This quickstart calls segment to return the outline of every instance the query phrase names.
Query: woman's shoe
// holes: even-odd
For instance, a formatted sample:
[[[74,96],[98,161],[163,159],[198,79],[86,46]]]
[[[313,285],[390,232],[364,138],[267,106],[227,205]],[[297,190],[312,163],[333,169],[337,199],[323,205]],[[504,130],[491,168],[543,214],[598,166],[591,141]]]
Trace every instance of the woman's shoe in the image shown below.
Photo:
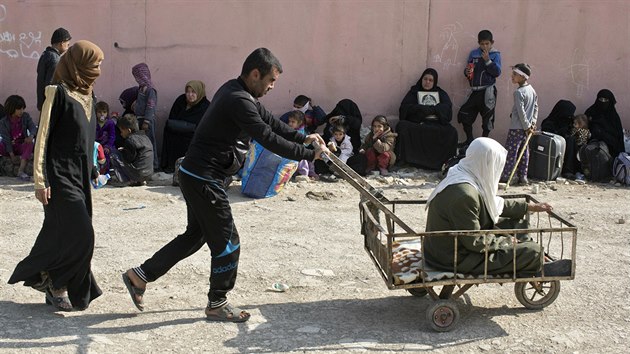
[[[46,303],[54,306],[57,310],[67,312],[73,311],[73,307],[68,297],[67,290],[65,289],[54,289],[50,286],[46,291]]]

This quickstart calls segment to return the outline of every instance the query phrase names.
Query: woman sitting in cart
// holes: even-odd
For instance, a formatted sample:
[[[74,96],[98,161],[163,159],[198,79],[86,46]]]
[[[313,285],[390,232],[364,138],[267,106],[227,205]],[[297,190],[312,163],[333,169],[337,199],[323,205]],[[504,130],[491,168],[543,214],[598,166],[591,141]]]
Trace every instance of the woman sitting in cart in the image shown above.
[[[456,165],[450,168],[446,178],[440,182],[427,201],[428,214],[427,218],[426,231],[465,230],[486,230],[496,228],[527,228],[524,218],[527,212],[549,212],[553,208],[547,203],[530,203],[520,200],[503,199],[497,195],[499,179],[505,164],[507,152],[498,142],[489,138],[477,138],[471,144],[466,152],[466,156]],[[541,246],[526,235],[519,235],[516,247],[513,246],[512,237],[487,234],[488,256],[487,274],[504,274],[513,273],[514,251],[516,251],[516,271],[520,276],[533,276],[541,271]],[[484,235],[474,237],[468,236],[457,236],[457,273],[483,275],[485,254]],[[428,265],[444,270],[454,271],[454,236],[432,236],[425,239],[425,257]],[[550,275],[547,266],[545,266],[545,275]]]

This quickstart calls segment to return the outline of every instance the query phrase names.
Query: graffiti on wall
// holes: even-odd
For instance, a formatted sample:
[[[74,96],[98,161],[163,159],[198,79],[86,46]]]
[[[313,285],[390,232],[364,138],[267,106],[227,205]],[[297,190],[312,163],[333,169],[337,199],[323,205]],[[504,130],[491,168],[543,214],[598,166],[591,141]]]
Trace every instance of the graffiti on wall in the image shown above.
[[[571,63],[566,69],[569,74],[571,82],[576,88],[576,96],[581,97],[588,91],[589,87],[589,74],[592,69],[591,61],[582,53],[577,49],[575,49],[572,58]]]
[[[42,31],[36,31],[20,32],[19,34],[9,31],[4,31],[0,33],[0,55],[5,55],[12,59],[24,58],[38,60],[43,47],[41,41]],[[0,22],[3,22],[7,16],[7,8],[2,4],[0,4]]]
[[[447,25],[443,27],[440,33],[440,37],[444,40],[444,44],[441,49],[439,53],[434,56],[434,61],[442,64],[444,70],[449,69],[449,66],[460,66],[457,62],[458,58],[458,49],[459,51],[458,43],[456,38],[456,34],[462,31],[463,27],[459,22],[455,22],[457,23]]]

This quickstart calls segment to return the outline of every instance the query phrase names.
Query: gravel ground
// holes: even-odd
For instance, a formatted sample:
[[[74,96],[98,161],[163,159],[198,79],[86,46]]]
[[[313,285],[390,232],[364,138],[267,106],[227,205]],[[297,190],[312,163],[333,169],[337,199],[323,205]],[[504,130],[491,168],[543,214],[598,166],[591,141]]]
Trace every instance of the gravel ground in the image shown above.
[[[0,352],[66,353],[153,352],[345,352],[349,351],[466,353],[489,352],[516,353],[626,353],[630,344],[630,194],[626,188],[609,184],[541,183],[528,187],[512,187],[510,193],[535,193],[538,200],[550,202],[560,214],[578,227],[576,278],[572,281],[563,281],[560,295],[553,304],[541,311],[527,310],[516,300],[512,285],[486,284],[470,289],[458,303],[462,320],[452,332],[434,333],[424,316],[432,302],[429,298],[415,298],[403,290],[389,291],[363,247],[359,226],[358,193],[348,183],[291,183],[276,197],[257,201],[241,196],[237,183],[229,192],[242,246],[238,281],[229,301],[250,311],[253,317],[245,324],[208,323],[204,319],[210,255],[205,248],[175,266],[168,274],[148,286],[145,312],[139,313],[132,304],[119,274],[146,259],[185,228],[185,204],[178,188],[157,180],[144,187],[116,188],[108,186],[94,192],[94,221],[96,244],[92,267],[104,294],[84,312],[61,313],[44,304],[43,294],[26,287],[6,283],[16,263],[27,255],[41,226],[44,210],[34,197],[32,184],[22,184],[4,176],[0,180],[1,243],[5,250],[0,261]],[[437,174],[419,172],[405,175],[403,179],[370,180],[384,190],[389,198],[425,199],[437,182]],[[278,293],[267,290],[276,281],[291,286],[287,292]],[[306,193],[321,195],[328,191],[327,200],[313,200]]]

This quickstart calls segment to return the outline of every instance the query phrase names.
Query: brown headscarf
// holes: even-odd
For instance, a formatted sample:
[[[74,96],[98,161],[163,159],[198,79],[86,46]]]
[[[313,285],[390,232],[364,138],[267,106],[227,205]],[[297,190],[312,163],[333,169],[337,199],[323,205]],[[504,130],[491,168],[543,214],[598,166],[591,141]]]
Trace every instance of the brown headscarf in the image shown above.
[[[197,95],[197,100],[191,103],[190,104],[191,107],[197,104],[206,96],[205,91],[205,84],[201,81],[195,80],[191,80],[193,81],[190,81],[186,84],[185,89],[189,88],[190,86]]]
[[[62,55],[54,73],[53,84],[65,83],[72,91],[77,91],[82,94],[91,96],[93,83],[100,74],[100,69],[99,64],[104,58],[103,52],[98,46],[91,42],[86,40],[81,40],[76,42]]]

